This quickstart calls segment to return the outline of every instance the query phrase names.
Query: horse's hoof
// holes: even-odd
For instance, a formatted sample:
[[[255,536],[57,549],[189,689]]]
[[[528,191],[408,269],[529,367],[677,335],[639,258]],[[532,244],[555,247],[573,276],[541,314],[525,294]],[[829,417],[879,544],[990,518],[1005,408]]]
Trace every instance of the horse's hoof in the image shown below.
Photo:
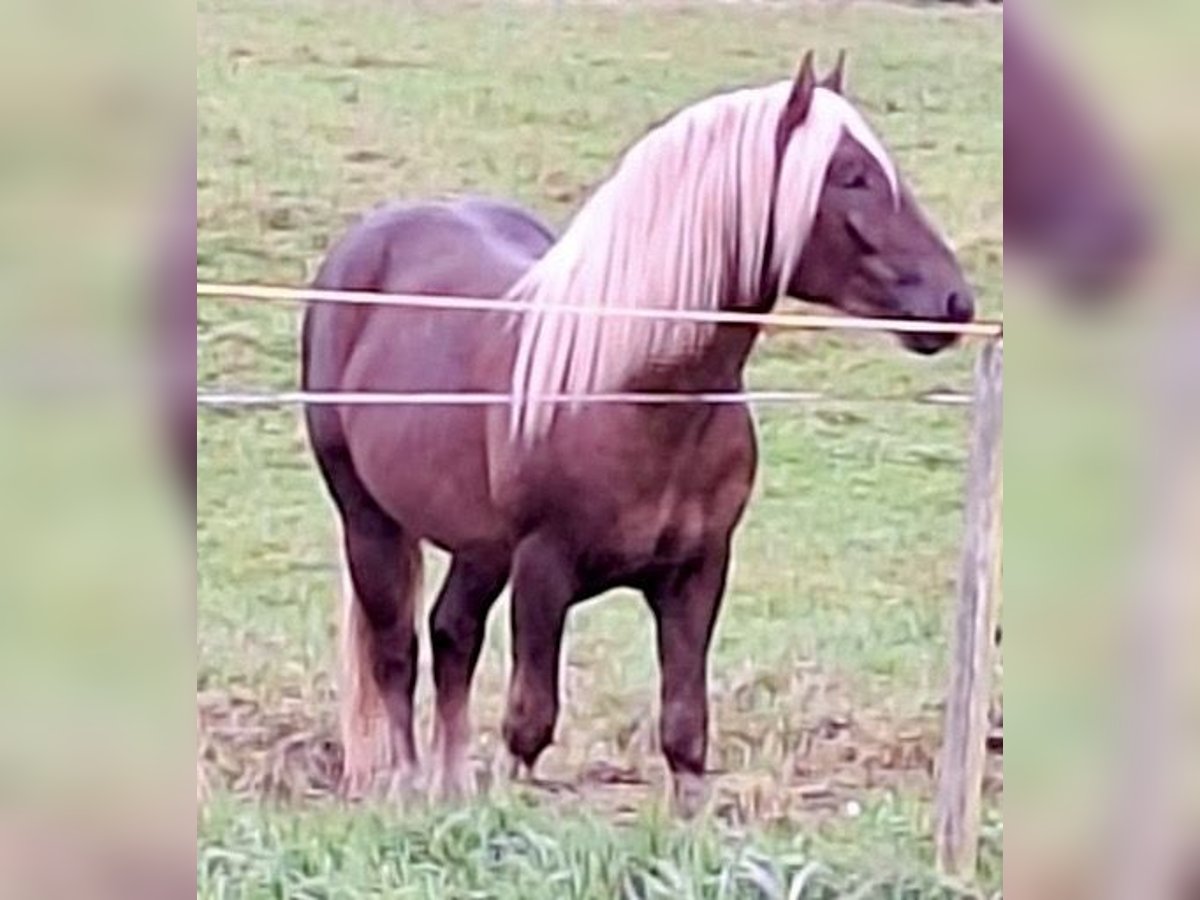
[[[424,794],[419,770],[412,768],[394,769],[387,774],[385,792],[385,798],[390,803],[395,803],[404,806],[410,806],[422,800]]]
[[[342,799],[353,802],[364,800],[372,791],[375,780],[375,772],[353,771],[355,772],[343,772],[338,785],[338,792]]]
[[[339,785],[339,792],[343,799],[353,802],[380,800],[391,803],[398,802],[408,805],[421,796],[420,772],[413,768],[355,771],[344,773]]]
[[[684,820],[692,819],[699,815],[706,806],[708,798],[707,786],[703,776],[690,773],[672,773],[671,808],[672,814]]]
[[[446,804],[453,804],[460,803],[471,798],[476,792],[474,779],[471,773],[458,770],[444,769],[437,772],[434,778],[434,795],[439,802]]]
[[[507,771],[508,782],[515,784],[530,783],[533,781],[533,767],[517,756],[509,754],[508,758]]]

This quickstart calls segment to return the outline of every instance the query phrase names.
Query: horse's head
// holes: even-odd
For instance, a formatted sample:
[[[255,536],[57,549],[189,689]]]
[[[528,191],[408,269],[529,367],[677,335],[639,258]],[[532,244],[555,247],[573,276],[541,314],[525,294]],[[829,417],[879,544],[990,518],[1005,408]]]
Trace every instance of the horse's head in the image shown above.
[[[848,127],[841,130],[823,181],[814,219],[798,262],[785,288],[790,295],[833,306],[853,315],[960,323],[971,321],[975,313],[974,295],[953,253],[941,235],[931,225],[881,147],[864,126],[857,136]],[[820,82],[815,79],[810,53],[801,67],[781,122],[781,144],[788,139],[785,132],[803,123],[817,100],[828,103],[827,91],[841,101],[844,57],[832,75]],[[954,334],[901,332],[899,338],[907,349],[924,354],[933,354],[956,342]],[[786,214],[786,197],[779,198],[780,214]]]

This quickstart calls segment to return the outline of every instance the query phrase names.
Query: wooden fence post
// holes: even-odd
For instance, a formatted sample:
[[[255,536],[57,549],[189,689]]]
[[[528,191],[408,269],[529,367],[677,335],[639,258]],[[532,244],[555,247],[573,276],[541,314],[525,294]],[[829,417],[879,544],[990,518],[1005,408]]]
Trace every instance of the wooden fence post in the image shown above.
[[[938,869],[952,877],[973,877],[977,860],[995,633],[999,606],[1001,538],[1002,466],[1003,344],[1001,340],[985,342],[978,359],[975,376],[972,436],[968,466],[964,543],[961,561],[957,607],[954,616],[950,680],[938,774],[935,819],[935,841]]]

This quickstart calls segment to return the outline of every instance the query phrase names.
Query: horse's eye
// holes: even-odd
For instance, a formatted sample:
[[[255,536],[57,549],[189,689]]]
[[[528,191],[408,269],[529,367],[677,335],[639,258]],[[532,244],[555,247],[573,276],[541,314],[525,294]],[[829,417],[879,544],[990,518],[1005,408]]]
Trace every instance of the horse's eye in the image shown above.
[[[844,181],[844,185],[847,189],[856,190],[865,190],[868,186],[866,175],[862,171],[852,175]]]

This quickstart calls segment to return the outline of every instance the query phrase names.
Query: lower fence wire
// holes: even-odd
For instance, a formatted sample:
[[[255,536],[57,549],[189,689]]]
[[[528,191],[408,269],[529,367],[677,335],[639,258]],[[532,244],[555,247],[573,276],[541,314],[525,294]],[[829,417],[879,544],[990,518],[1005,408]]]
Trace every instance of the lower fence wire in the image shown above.
[[[921,394],[897,396],[847,397],[807,391],[773,391],[694,393],[620,393],[565,395],[549,395],[532,401],[568,405],[609,404],[671,405],[682,404],[703,404],[720,405],[743,404],[765,405],[910,403],[939,406],[970,406],[972,395],[954,391],[936,390]],[[262,392],[244,391],[203,391],[197,394],[197,406],[212,408],[235,408],[301,406],[353,406],[376,405],[401,406],[507,406],[513,403],[512,395],[496,393],[444,392],[321,392],[299,391]]]

